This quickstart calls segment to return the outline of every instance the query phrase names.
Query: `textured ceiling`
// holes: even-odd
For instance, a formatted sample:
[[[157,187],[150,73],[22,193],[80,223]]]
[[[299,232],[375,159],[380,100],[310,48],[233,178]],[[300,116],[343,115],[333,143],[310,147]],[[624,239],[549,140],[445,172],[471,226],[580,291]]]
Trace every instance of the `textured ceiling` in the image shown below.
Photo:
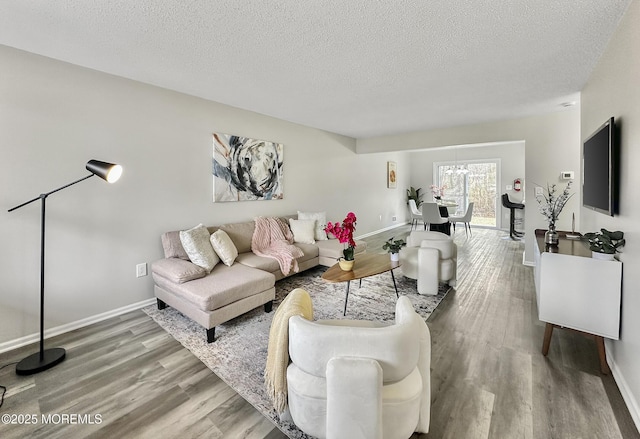
[[[230,0],[1,0],[0,5],[0,43],[64,61],[314,127],[359,138],[524,116],[558,110],[562,102],[576,99],[631,0],[272,0],[252,1]]]

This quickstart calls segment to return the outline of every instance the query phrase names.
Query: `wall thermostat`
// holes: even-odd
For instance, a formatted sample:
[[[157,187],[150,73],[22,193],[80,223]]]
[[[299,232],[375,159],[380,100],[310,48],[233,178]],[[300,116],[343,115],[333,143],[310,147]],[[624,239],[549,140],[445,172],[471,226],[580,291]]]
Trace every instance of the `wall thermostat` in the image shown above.
[[[574,179],[574,171],[562,171],[561,174],[561,179],[564,180],[569,180]]]

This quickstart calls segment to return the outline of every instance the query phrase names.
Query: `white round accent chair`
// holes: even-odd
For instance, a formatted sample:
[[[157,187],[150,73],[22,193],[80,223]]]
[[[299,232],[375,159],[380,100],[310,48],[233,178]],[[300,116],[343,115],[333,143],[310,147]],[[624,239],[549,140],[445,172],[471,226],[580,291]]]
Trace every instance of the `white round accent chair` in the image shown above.
[[[415,432],[428,433],[430,418],[430,370],[431,340],[429,330],[424,320],[415,312],[409,298],[402,296],[396,302],[395,323],[387,327],[372,321],[350,320],[310,321],[298,315],[289,318],[289,353],[291,361],[286,371],[289,411],[294,423],[304,432],[317,438],[384,439],[407,439]]]
[[[407,238],[407,246],[401,249],[400,254],[401,270],[404,276],[417,280],[418,293],[424,295],[437,295],[440,282],[445,282],[455,288],[457,281],[457,246],[451,237],[441,232],[429,231],[412,231]]]

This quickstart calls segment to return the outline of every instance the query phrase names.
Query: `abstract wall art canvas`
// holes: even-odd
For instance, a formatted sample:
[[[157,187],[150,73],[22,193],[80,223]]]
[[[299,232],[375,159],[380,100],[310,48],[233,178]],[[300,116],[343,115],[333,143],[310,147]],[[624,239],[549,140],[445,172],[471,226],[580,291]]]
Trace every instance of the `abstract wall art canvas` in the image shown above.
[[[213,202],[260,200],[274,200],[283,198],[283,145],[278,143],[219,133],[213,133]]]

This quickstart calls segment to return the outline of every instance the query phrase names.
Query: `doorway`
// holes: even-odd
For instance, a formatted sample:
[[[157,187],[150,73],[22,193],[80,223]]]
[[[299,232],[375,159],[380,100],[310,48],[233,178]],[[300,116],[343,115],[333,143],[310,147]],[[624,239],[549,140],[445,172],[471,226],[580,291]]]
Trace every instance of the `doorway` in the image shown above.
[[[456,215],[462,215],[467,209],[469,202],[474,202],[474,209],[471,224],[474,225],[494,228],[498,227],[497,218],[498,195],[496,190],[499,186],[498,176],[500,175],[500,159],[485,159],[477,161],[468,160],[464,161],[434,163],[434,175],[437,186],[445,186],[443,199],[457,204]]]

